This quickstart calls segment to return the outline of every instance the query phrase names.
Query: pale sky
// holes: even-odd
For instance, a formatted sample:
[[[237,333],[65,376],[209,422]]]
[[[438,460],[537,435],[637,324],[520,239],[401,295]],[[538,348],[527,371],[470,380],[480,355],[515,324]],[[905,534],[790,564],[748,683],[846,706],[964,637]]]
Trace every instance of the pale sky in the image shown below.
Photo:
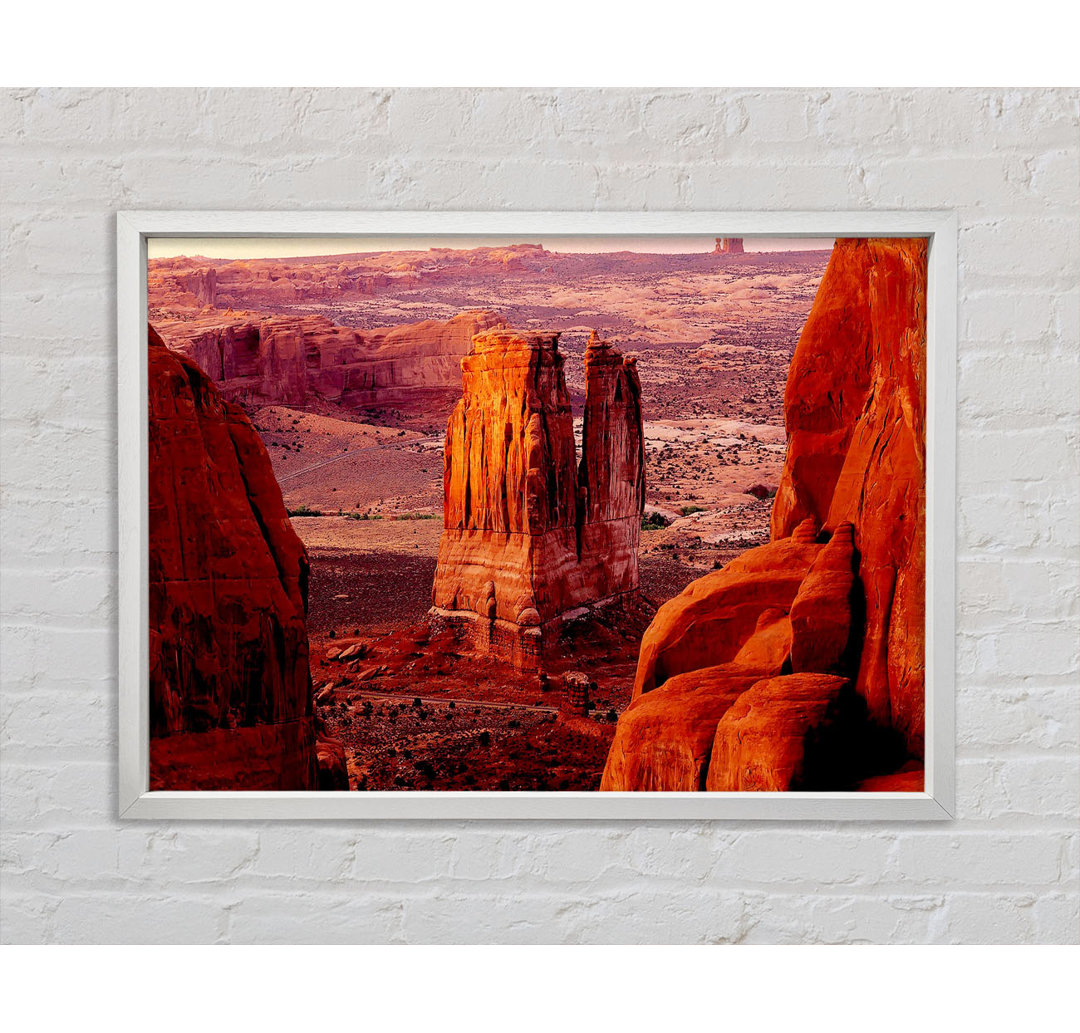
[[[558,236],[528,237],[443,235],[426,237],[402,236],[385,236],[302,238],[222,238],[218,237],[148,238],[148,258],[164,258],[182,255],[229,259],[278,258],[348,254],[387,251],[420,251],[435,247],[467,249],[485,246],[493,247],[524,243],[540,243],[549,251],[568,253],[595,253],[621,251],[680,254],[713,251],[716,236]],[[744,237],[744,247],[749,252],[832,249],[833,238],[810,238]]]

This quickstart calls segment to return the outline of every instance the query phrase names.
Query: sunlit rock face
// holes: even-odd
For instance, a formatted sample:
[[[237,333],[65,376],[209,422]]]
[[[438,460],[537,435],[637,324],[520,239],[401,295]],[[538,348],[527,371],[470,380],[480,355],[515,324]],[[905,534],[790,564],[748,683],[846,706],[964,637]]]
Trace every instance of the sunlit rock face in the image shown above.
[[[913,754],[922,754],[924,717],[926,350],[927,245],[924,239],[839,240],[799,342],[788,379],[785,400],[788,453],[772,514],[772,539],[783,539],[809,514],[829,529],[851,522],[863,616],[855,681],[875,720],[899,730]]]
[[[306,550],[292,529],[265,448],[241,408],[223,399],[215,386],[195,363],[169,349],[151,327],[148,348],[150,779],[151,789],[314,789],[318,786],[322,753],[330,760],[341,746],[332,742],[317,744],[309,673],[306,622],[308,563]]]
[[[601,787],[610,790],[658,789],[767,790],[893,785],[889,778],[903,766],[903,788],[920,790],[924,732],[926,244],[922,239],[838,239],[792,361],[784,400],[788,450],[771,518],[771,543],[748,551],[722,569],[696,581],[661,607],[642,640],[632,703],[620,718]]]
[[[473,622],[477,644],[503,654],[523,668],[539,665],[543,639],[567,612],[632,592],[638,585],[638,546],[644,501],[644,456],[639,382],[633,361],[593,334],[585,353],[586,395],[580,462],[575,444],[573,422],[557,334],[525,333],[502,329],[478,335],[462,364],[462,398],[449,418],[444,457],[444,527],[433,590],[434,609]]]

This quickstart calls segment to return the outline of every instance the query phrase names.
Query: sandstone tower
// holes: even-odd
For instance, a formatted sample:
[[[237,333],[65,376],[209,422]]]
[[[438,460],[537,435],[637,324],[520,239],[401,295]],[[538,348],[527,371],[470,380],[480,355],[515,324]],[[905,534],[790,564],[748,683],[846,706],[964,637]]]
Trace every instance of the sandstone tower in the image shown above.
[[[644,501],[644,453],[639,382],[634,362],[593,333],[585,352],[586,399],[579,461],[557,333],[524,333],[503,328],[476,335],[470,354],[462,360],[463,394],[448,423],[444,460],[444,526],[433,589],[433,613],[461,623],[469,631],[475,649],[504,657],[521,669],[534,669],[540,665],[544,646],[569,614],[577,615],[583,607],[617,598],[638,588],[637,552]]]
[[[713,254],[740,254],[744,253],[743,238],[729,238],[717,237]]]

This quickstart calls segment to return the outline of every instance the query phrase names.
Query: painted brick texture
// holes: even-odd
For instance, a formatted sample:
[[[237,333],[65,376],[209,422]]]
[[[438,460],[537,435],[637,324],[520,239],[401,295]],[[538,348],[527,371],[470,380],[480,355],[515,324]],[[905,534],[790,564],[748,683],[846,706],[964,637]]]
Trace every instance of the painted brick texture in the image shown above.
[[[0,101],[2,309],[2,757],[2,941],[7,942],[1072,942],[1080,938],[1080,591],[1080,104],[1076,90],[1048,90],[44,90],[7,90]],[[798,209],[949,208],[959,213],[957,633],[958,820],[945,824],[595,823],[120,823],[116,817],[116,402],[114,214],[118,208],[297,209]]]

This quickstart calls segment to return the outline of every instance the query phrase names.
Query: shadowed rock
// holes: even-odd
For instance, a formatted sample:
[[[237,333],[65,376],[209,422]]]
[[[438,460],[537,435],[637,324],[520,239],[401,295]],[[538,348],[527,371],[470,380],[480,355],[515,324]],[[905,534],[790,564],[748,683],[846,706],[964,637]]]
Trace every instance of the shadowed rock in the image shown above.
[[[834,675],[801,673],[758,681],[735,701],[720,719],[716,728],[705,788],[711,791],[782,791],[807,787],[820,789],[826,786],[813,785],[813,773],[808,771],[807,742],[810,731],[823,729],[838,706],[842,691],[850,685],[847,679]]]
[[[168,349],[150,327],[148,361],[150,692],[150,771],[151,789],[315,789],[317,762],[305,619],[309,565],[306,551],[290,525],[264,446],[242,410],[224,400],[196,364]]]

